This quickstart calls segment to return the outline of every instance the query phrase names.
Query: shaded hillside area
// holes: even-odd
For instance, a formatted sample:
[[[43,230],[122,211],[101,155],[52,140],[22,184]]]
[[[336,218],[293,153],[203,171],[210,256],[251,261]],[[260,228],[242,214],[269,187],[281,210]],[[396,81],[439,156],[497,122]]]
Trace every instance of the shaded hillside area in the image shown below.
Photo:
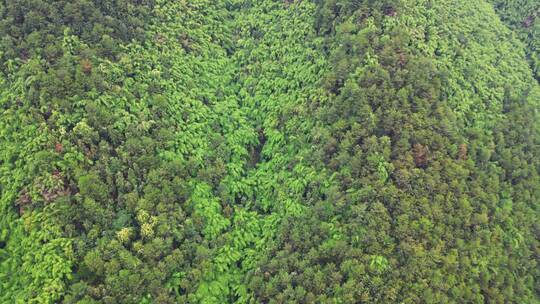
[[[540,3],[536,1],[518,1],[496,0],[490,0],[503,22],[507,24],[509,28],[516,32],[517,37],[525,44],[526,54],[534,74],[537,80],[540,81]]]

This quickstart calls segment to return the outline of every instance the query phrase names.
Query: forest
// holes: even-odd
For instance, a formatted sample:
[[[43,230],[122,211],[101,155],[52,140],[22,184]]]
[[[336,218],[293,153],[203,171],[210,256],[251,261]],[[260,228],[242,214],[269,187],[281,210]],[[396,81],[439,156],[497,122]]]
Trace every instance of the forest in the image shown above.
[[[0,303],[144,304],[365,303],[540,303],[540,0],[0,0]]]

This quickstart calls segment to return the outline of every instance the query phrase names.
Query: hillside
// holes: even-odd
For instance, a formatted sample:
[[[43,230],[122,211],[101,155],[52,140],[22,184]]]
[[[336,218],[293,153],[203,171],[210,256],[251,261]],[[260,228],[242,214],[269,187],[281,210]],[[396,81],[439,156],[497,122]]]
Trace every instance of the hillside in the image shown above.
[[[459,0],[310,1],[234,0],[221,1],[121,0],[16,0],[0,2],[0,289],[0,303],[535,303],[540,302],[540,146],[539,21],[537,1]]]

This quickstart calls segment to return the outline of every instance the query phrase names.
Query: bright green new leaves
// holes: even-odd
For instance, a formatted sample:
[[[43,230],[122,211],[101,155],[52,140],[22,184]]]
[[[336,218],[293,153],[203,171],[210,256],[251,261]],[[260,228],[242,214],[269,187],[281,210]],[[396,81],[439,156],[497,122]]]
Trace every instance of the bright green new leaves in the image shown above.
[[[195,211],[194,215],[204,219],[204,227],[203,232],[206,238],[210,239],[214,239],[220,235],[229,225],[229,220],[223,217],[221,205],[218,200],[212,195],[210,186],[206,184],[197,184],[194,188],[193,192],[188,203],[192,204]]]

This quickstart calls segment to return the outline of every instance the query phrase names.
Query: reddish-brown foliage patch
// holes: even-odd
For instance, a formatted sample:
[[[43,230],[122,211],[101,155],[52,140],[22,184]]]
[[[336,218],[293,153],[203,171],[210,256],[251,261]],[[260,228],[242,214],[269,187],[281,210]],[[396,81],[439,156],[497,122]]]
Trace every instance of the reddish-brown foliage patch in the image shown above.
[[[459,147],[459,151],[458,156],[460,160],[466,160],[467,158],[468,149],[466,144],[465,143],[461,143]]]
[[[92,71],[92,63],[87,59],[83,59],[81,62],[81,66],[83,73],[87,74],[87,75],[91,73]]]
[[[420,144],[415,144],[413,147],[413,151],[414,161],[417,167],[421,168],[425,168],[427,166],[428,160],[428,148]]]

